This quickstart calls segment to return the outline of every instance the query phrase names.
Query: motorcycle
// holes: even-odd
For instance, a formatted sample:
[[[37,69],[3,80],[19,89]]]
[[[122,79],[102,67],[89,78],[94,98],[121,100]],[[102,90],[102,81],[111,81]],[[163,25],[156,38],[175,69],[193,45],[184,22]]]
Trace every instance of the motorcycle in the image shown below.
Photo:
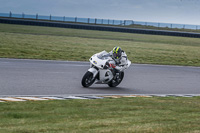
[[[90,63],[90,67],[83,77],[82,80],[82,86],[84,87],[88,87],[92,85],[93,83],[98,84],[108,84],[108,86],[113,87],[115,87],[119,85],[123,79],[124,77],[124,70],[128,68],[131,64],[131,60],[130,62],[127,58],[127,63],[124,69],[120,70],[120,71],[115,73],[113,68],[110,66],[115,65],[116,65],[114,60],[111,58],[109,53],[105,51],[102,51],[102,52],[95,54],[89,59]]]

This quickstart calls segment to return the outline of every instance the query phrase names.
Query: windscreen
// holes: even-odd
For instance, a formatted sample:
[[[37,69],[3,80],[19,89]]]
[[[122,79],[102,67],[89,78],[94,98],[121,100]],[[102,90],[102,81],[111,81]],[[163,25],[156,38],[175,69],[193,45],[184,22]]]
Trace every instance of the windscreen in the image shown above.
[[[110,58],[110,54],[105,51],[102,52],[98,55],[96,56],[100,59],[105,60],[109,58]]]

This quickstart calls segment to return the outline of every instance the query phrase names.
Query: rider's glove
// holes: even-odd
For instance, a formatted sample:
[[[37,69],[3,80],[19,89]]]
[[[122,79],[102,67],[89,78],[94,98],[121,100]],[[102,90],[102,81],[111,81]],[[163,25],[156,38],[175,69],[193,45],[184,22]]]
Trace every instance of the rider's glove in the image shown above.
[[[115,68],[116,66],[117,65],[111,64],[109,64],[111,68]]]

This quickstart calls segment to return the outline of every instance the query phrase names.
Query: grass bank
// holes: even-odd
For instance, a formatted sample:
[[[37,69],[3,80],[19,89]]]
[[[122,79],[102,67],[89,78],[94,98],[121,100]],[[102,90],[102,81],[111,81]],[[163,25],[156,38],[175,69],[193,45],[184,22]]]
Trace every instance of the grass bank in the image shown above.
[[[18,133],[30,133],[47,132],[56,133],[61,132],[80,133],[84,132],[101,133],[111,132],[115,133],[124,132],[144,132],[161,133],[159,132],[168,133],[177,133],[188,132],[195,133],[200,132],[200,110],[199,112],[200,104],[200,97],[186,98],[182,98],[168,97],[166,98],[154,97],[152,98],[129,98],[111,99],[89,100],[80,100],[48,101],[26,102],[18,102],[0,103],[0,132],[3,133],[15,132]]]
[[[200,66],[200,38],[190,38],[178,37],[164,36],[148,35],[125,33],[97,31],[70,29],[48,27],[26,26],[18,25],[0,24],[0,57],[7,58],[21,58],[38,59],[61,60],[67,60],[88,61],[89,57],[95,53],[104,50],[109,51],[115,46],[121,46],[126,52],[130,60],[134,63],[142,63],[175,65],[179,65]]]

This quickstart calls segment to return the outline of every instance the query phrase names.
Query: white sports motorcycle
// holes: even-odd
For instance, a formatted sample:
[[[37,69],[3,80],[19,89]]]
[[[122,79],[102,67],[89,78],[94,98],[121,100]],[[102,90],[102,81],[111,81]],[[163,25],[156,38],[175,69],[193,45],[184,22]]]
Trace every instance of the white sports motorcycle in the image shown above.
[[[82,80],[82,85],[83,87],[87,87],[91,86],[94,82],[97,84],[108,84],[108,86],[113,87],[115,87],[119,85],[123,79],[124,75],[124,70],[128,68],[131,64],[131,61],[128,60],[126,65],[123,70],[122,70],[114,75],[113,74],[113,68],[109,66],[111,65],[109,64],[115,64],[115,61],[111,58],[109,53],[105,51],[102,51],[102,52],[95,54],[89,59],[90,63],[90,67],[83,77]]]

